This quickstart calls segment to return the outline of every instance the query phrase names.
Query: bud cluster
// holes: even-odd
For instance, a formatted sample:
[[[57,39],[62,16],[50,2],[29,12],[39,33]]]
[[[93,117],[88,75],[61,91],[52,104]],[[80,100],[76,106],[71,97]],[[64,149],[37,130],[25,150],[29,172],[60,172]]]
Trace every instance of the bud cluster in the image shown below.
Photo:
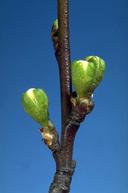
[[[91,96],[97,86],[98,86],[101,81],[102,80],[105,69],[105,64],[104,60],[100,58],[97,56],[89,56],[82,60],[77,60],[72,63],[72,82],[75,90],[77,94],[80,98],[89,97]]]
[[[105,70],[105,65],[106,67],[104,60],[97,56],[89,56],[81,60],[75,60],[71,65],[72,84],[75,91],[72,93],[71,100],[72,107],[73,113],[71,114],[73,119],[74,116],[74,122],[75,120],[78,125],[84,119],[85,115],[86,115],[91,112],[94,106],[93,100],[92,99],[92,95],[97,86],[99,85],[103,77]],[[45,142],[49,147],[50,149],[54,150],[59,148],[58,137],[57,131],[52,123],[49,118],[48,103],[48,97],[46,93],[42,89],[38,88],[32,88],[23,93],[22,98],[22,104],[25,111],[37,122],[43,127],[40,131],[43,138]],[[53,24],[51,32],[51,38],[52,38],[55,49],[57,51],[59,50],[58,41],[58,19],[56,19]],[[75,96],[72,95],[75,93]]]

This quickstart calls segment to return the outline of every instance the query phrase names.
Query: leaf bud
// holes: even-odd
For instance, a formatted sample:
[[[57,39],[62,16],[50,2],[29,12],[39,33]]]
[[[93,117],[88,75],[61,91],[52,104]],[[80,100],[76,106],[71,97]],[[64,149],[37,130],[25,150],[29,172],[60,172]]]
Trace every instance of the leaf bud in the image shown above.
[[[90,91],[90,88],[93,82],[93,76],[94,78],[95,71],[93,63],[83,60],[77,60],[72,63],[72,82],[75,90],[78,96],[81,97],[87,96]]]
[[[57,49],[58,45],[58,19],[56,19],[53,24],[51,32],[51,38],[52,38],[55,49]]]
[[[26,112],[37,122],[41,125],[45,127],[46,126],[47,128],[49,118],[48,107],[48,98],[46,94],[42,89],[39,88],[35,89],[37,88],[32,88],[28,90],[24,93],[23,92],[22,99],[22,104],[25,111]]]
[[[91,89],[94,89],[98,86],[102,79],[105,71],[106,66],[105,61],[101,58],[97,56],[89,56],[85,58],[86,61],[91,62],[94,64],[95,72],[95,77],[93,81],[93,88]]]
[[[75,89],[78,96],[81,97],[90,97],[95,89],[99,84],[102,79],[105,69],[105,62],[100,58],[96,56],[90,56],[86,58],[84,59],[86,60],[78,60],[73,62],[72,65],[72,81],[74,88]]]

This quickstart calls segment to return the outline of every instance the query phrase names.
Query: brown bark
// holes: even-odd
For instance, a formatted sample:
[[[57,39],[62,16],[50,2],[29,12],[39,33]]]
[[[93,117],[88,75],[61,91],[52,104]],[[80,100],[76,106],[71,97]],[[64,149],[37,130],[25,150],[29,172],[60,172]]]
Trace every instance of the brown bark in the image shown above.
[[[94,106],[94,104],[91,98],[83,102],[84,101],[77,101],[75,105],[73,103],[72,106],[72,111],[66,122],[65,127],[66,135],[66,139],[64,149],[55,150],[53,153],[54,158],[56,162],[56,172],[52,183],[49,190],[49,193],[69,193],[70,189],[70,186],[72,178],[76,164],[74,160],[72,160],[73,150],[74,141],[76,133],[79,127],[81,122],[85,119],[85,116],[89,113],[90,113]]]
[[[68,0],[58,0],[58,29],[53,29],[52,33],[53,37],[52,37],[55,50],[55,53],[57,60],[59,68],[60,81],[61,103],[61,118],[62,123],[61,127],[62,129],[60,143],[58,137],[54,146],[48,148],[52,149],[54,159],[56,163],[56,171],[54,176],[53,181],[50,186],[49,193],[69,193],[70,189],[70,186],[76,163],[73,159],[73,147],[76,133],[81,123],[84,119],[87,114],[91,111],[94,105],[91,98],[84,101],[78,100],[76,96],[72,96],[71,79],[71,65],[70,56],[69,33],[69,11]]]

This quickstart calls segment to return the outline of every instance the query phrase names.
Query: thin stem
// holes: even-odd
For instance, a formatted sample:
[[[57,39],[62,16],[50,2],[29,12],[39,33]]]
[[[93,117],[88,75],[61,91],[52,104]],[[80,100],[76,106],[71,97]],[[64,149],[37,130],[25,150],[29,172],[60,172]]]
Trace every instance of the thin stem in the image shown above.
[[[76,104],[77,105],[73,106],[72,111],[66,123],[67,138],[66,142],[65,151],[65,159],[61,154],[61,152],[60,151],[58,156],[58,154],[54,154],[54,157],[57,165],[57,169],[52,183],[51,184],[49,191],[49,193],[69,193],[70,189],[70,185],[72,180],[72,176],[74,172],[75,166],[75,161],[72,160],[73,147],[75,136],[76,133],[80,125],[80,124],[84,119],[87,114],[93,109],[94,105],[92,101],[93,100],[89,100],[85,103],[81,102],[81,101]],[[66,162],[67,164],[64,163]]]
[[[60,73],[60,83],[61,101],[61,107],[62,125],[62,137],[61,135],[62,146],[63,148],[63,144],[65,135],[65,122],[67,118],[70,113],[71,109],[70,99],[71,93],[71,78],[70,55],[69,36],[69,16],[68,12],[69,7],[68,4],[68,0],[58,0],[58,27],[59,25],[58,34],[58,48],[56,52],[56,54],[59,66]]]
[[[58,27],[53,25],[52,30],[52,38],[55,50],[55,54],[58,62],[59,68],[60,81],[61,101],[61,107],[62,127],[61,138],[60,142],[60,146],[58,146],[58,142],[57,140],[57,145],[54,146],[60,148],[52,148],[53,154],[56,164],[56,171],[54,176],[53,181],[50,186],[49,193],[69,193],[70,189],[70,185],[72,180],[72,176],[74,172],[75,166],[76,165],[72,158],[73,152],[73,147],[76,133],[79,127],[81,122],[83,121],[85,117],[92,108],[92,103],[90,103],[90,100],[87,100],[87,103],[86,103],[82,101],[78,101],[76,97],[75,99],[72,94],[71,83],[71,64],[70,57],[69,34],[69,8],[68,1],[70,0],[58,0]]]
[[[83,102],[82,100],[77,100],[75,106],[72,102],[72,111],[69,117],[66,122],[66,128],[65,128],[67,132],[67,138],[65,146],[65,155],[66,159],[68,162],[68,164],[70,164],[72,163],[73,151],[74,142],[77,131],[79,128],[82,121],[84,121],[84,120],[86,116],[87,115],[91,112],[94,107],[94,103],[92,99],[93,98],[90,98]]]

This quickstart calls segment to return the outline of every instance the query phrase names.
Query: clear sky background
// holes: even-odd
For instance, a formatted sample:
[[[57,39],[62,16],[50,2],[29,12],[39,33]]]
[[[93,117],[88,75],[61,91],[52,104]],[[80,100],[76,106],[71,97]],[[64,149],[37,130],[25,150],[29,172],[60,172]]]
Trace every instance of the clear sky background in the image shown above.
[[[50,152],[41,140],[41,137],[38,131],[39,125],[30,118],[23,110],[21,104],[21,94],[31,87],[42,88],[46,91],[49,97],[51,118],[58,129],[60,134],[60,109],[59,82],[58,67],[56,61],[50,36],[51,25],[56,17],[56,1],[44,0],[1,0],[0,5],[0,86],[1,90],[0,95],[0,193],[47,193],[52,179],[55,168],[54,162]],[[74,158],[78,161],[71,188],[71,193],[128,193],[128,90],[128,0],[110,0],[106,1],[100,0],[86,0],[70,1],[70,2],[70,24],[71,56],[72,60],[82,58],[89,55],[97,55],[103,58],[107,64],[107,68],[104,79],[94,94],[95,108],[82,125],[77,135],[74,152]]]

